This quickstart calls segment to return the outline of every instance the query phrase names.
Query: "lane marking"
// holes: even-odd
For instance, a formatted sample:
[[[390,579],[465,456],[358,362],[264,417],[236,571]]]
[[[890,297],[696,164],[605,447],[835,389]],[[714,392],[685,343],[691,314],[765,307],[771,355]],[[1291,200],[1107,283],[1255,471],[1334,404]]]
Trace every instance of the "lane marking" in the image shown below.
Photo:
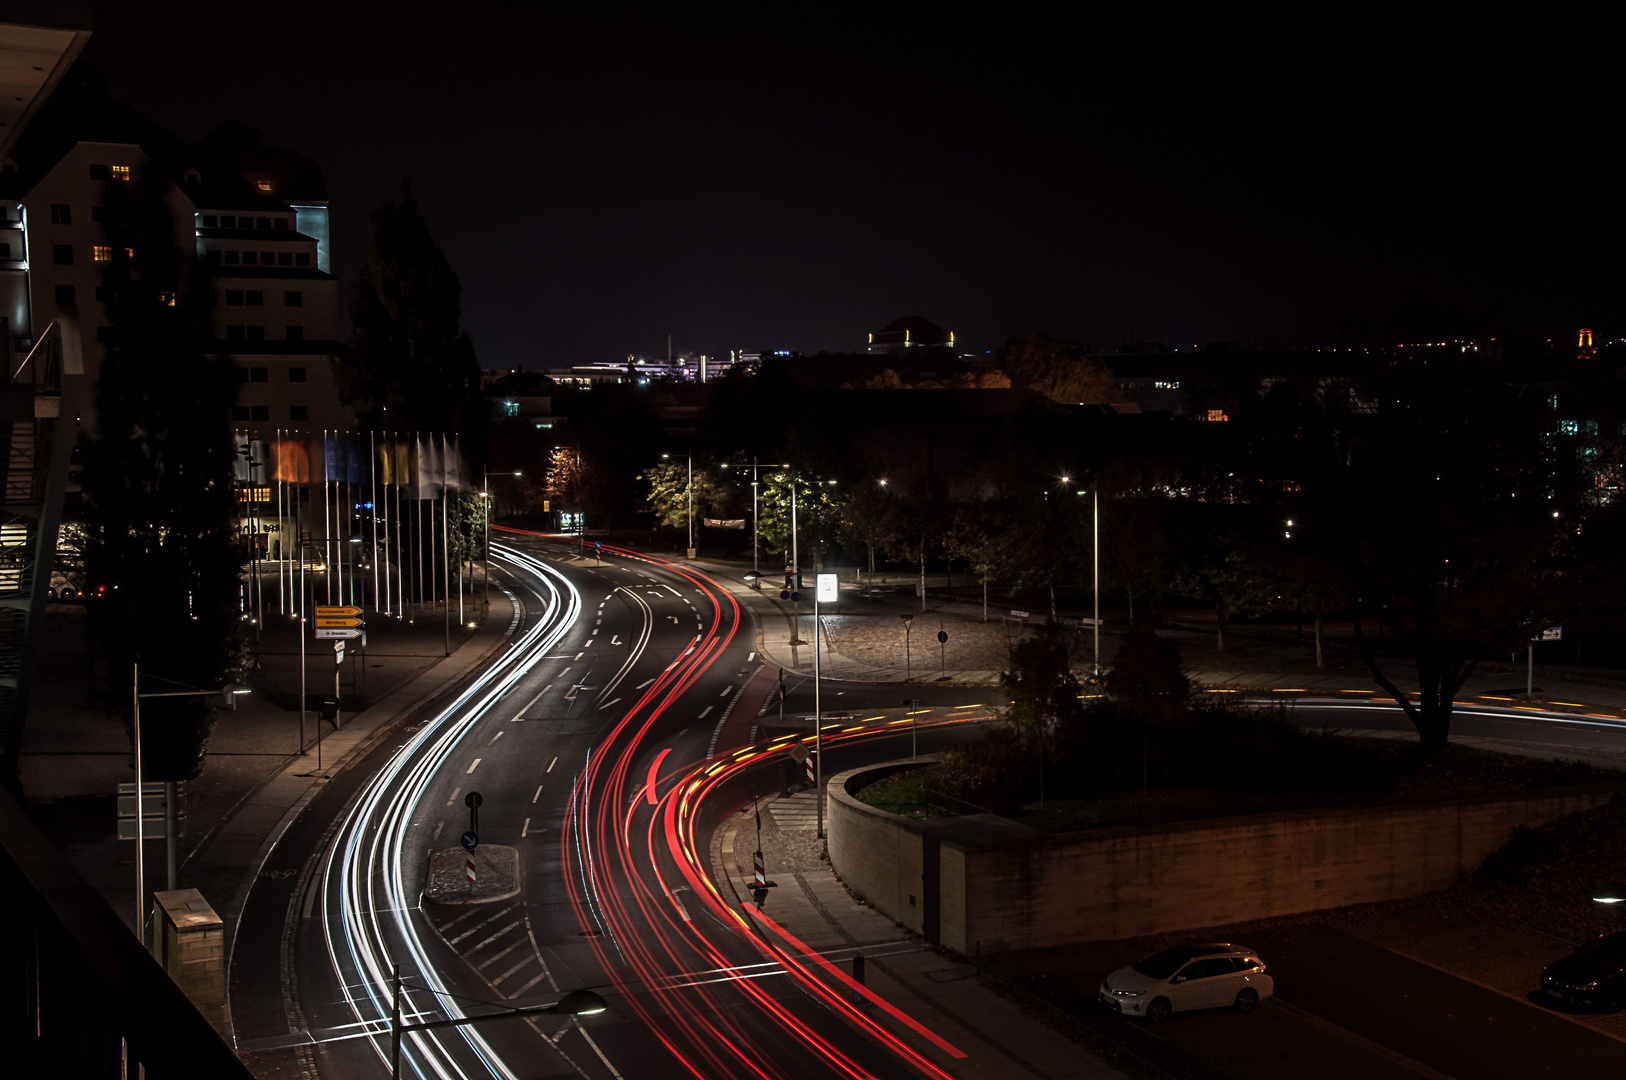
[[[754,661],[756,653],[753,649],[748,655],[747,660],[748,663]]]
[[[612,636],[611,642],[612,646],[622,644],[619,640],[619,636],[620,635],[616,634]]]
[[[731,684],[720,693],[719,697],[727,697],[736,688]]]
[[[531,819],[528,817],[524,819],[522,827],[521,837],[523,838],[528,835],[529,824]]]
[[[550,763],[545,772],[551,773],[552,769],[556,763],[558,759],[556,756]]]
[[[652,678],[634,688],[637,690],[642,690],[652,685],[655,680]]]
[[[549,684],[544,687],[514,715],[511,722],[521,721],[524,717],[524,715],[537,700],[551,688],[553,684]]]
[[[532,801],[535,805],[538,801],[543,789],[543,785],[539,785]]]
[[[476,758],[466,771],[466,774],[472,774],[483,759],[479,758]]]
[[[450,806],[455,804],[457,798],[461,791],[461,788],[454,788],[454,790],[446,805]]]
[[[716,706],[707,706],[703,711],[698,714],[697,719],[704,719]]]
[[[431,842],[437,841],[444,827],[445,822],[443,821],[438,822],[435,830],[431,838]]]
[[[487,745],[493,744],[506,733],[504,730],[498,730],[496,734],[495,734]]]
[[[622,699],[620,697],[616,697],[605,703],[601,708],[607,709],[614,705]]]

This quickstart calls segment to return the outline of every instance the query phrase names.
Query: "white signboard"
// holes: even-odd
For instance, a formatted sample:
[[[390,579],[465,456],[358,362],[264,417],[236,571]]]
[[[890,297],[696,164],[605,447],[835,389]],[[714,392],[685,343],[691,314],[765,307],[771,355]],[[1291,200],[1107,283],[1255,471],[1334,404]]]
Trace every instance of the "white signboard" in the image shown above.
[[[816,575],[816,600],[821,603],[829,603],[836,602],[838,598],[838,575],[831,573],[821,573]]]

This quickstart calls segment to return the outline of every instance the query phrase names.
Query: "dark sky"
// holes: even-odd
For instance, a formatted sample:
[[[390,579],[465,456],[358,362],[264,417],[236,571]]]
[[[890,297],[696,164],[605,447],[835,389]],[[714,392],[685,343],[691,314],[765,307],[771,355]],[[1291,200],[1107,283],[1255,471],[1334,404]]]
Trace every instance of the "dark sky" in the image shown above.
[[[407,179],[464,286],[464,322],[486,367],[539,367],[664,352],[669,332],[678,350],[861,348],[866,333],[902,314],[925,314],[980,351],[1015,334],[1041,332],[1110,349],[1128,341],[1269,345],[1494,334],[1563,335],[1584,324],[1612,336],[1620,326],[1622,212],[1617,167],[1607,164],[1621,94],[1600,44],[1523,25],[1484,29],[1182,22],[1113,26],[1003,5],[913,4],[712,9],[540,3],[340,4],[283,0],[277,4],[100,2],[87,59],[106,70],[114,94],[186,139],[235,117],[323,166],[333,202],[337,271],[347,287],[365,253],[369,213]]]

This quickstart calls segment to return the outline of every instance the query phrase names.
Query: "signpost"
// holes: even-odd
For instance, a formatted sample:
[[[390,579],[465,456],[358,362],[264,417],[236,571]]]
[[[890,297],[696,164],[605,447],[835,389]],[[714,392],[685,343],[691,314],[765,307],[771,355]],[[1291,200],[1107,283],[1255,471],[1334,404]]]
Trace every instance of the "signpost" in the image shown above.
[[[940,678],[946,678],[946,643],[948,639],[948,635],[945,630],[940,629],[937,635],[937,638],[940,644]]]
[[[911,675],[910,632],[912,625],[913,615],[905,614],[900,616],[905,628],[906,636],[906,682],[910,681]]]

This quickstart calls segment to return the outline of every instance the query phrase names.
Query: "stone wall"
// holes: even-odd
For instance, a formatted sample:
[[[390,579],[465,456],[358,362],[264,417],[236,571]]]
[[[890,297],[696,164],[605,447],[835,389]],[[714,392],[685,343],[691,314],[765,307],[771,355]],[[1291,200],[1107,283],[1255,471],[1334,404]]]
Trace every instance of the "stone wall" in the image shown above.
[[[901,925],[943,946],[971,956],[1180,930],[1414,895],[1443,887],[1476,868],[1521,825],[1535,825],[1606,803],[1618,788],[1608,785],[1561,788],[1514,795],[1398,805],[1304,810],[1050,835],[990,814],[914,822],[863,804],[850,793],[910,763],[893,763],[835,775],[829,782],[829,850],[833,867],[848,885]]]

